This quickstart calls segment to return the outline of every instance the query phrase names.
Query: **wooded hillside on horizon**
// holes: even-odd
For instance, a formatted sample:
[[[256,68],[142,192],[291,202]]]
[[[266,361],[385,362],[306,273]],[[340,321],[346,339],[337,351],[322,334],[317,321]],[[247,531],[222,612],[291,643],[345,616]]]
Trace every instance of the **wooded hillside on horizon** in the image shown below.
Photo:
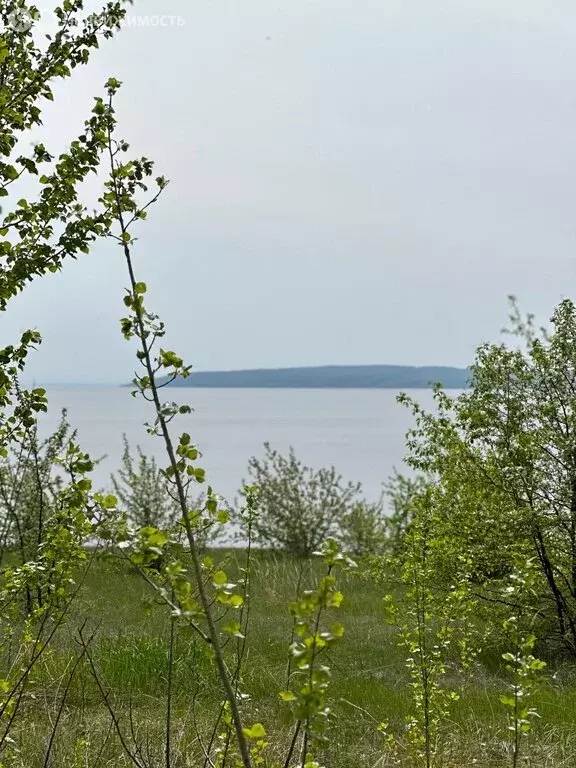
[[[170,386],[185,387],[228,388],[364,388],[368,389],[387,388],[431,388],[436,382],[449,389],[464,389],[468,387],[470,372],[466,369],[444,366],[355,365],[347,366],[336,366],[329,366],[281,368],[277,369],[258,369],[227,371],[192,372],[189,378],[177,378]]]

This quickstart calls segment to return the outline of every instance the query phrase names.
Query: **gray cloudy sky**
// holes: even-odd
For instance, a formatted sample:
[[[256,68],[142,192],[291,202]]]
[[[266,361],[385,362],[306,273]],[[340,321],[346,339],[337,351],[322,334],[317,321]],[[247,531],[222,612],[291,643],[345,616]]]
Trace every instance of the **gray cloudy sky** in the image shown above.
[[[199,370],[246,367],[370,363],[467,365],[478,342],[497,338],[507,315],[506,294],[517,293],[523,307],[546,321],[559,298],[576,293],[576,5],[570,0],[291,0],[136,0],[131,15],[179,15],[185,24],[161,27],[133,24],[104,46],[88,67],[60,88],[46,116],[42,137],[59,150],[77,133],[105,79],[113,74],[124,82],[119,104],[121,131],[136,152],[150,156],[172,184],[141,230],[137,253],[138,276],[149,284],[151,302],[167,323],[170,345]],[[40,381],[124,381],[133,371],[132,349],[118,334],[125,274],[118,247],[102,243],[88,256],[28,288],[3,319],[2,341],[27,326],[39,326],[46,341],[29,369]]]

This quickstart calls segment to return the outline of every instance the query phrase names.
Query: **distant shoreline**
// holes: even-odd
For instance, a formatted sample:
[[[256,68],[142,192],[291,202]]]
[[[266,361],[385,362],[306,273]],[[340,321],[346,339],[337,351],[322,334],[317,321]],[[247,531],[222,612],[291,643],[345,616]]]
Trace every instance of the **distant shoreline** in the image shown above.
[[[367,366],[328,366],[227,371],[194,372],[187,378],[180,378],[171,383],[171,387],[220,388],[312,389],[429,389],[438,383],[448,389],[465,389],[469,387],[470,372],[466,369],[444,366],[419,366],[369,365]]]

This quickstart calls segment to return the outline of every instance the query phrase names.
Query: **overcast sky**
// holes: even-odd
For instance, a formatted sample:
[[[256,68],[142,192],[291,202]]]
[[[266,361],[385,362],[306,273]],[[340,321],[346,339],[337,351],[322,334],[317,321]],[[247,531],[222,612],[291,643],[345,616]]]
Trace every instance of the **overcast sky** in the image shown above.
[[[570,0],[303,0],[136,0],[131,16],[179,15],[181,25],[145,26],[136,19],[95,55],[90,65],[58,89],[40,134],[57,151],[80,132],[93,98],[111,74],[124,81],[119,101],[120,131],[135,151],[153,158],[172,184],[141,230],[136,253],[138,277],[149,284],[151,305],[168,324],[168,343],[199,370],[327,364],[469,364],[477,343],[498,338],[507,316],[506,294],[516,293],[523,307],[545,322],[560,298],[576,294],[576,5]],[[45,382],[117,382],[132,377],[134,349],[118,334],[126,275],[118,247],[105,242],[58,275],[37,281],[13,302],[2,323],[2,342],[29,326],[40,328],[46,341],[30,365],[30,374]]]

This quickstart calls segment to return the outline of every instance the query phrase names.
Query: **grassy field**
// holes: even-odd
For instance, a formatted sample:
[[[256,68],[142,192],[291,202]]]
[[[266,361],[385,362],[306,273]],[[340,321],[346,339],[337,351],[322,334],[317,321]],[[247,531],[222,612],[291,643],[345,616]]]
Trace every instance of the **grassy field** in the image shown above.
[[[94,560],[67,623],[52,650],[46,653],[29,686],[23,712],[14,732],[14,762],[8,758],[4,766],[122,766],[132,764],[123,754],[118,735],[86,659],[79,665],[69,687],[67,681],[80,650],[76,630],[85,623],[84,636],[96,630],[90,652],[109,703],[118,714],[124,738],[138,763],[149,768],[166,765],[163,753],[165,722],[169,621],[164,609],[155,605],[147,612],[143,603],[152,596],[149,587],[122,561]],[[321,757],[327,768],[386,766],[395,764],[386,755],[376,726],[385,719],[401,739],[404,719],[410,713],[410,698],[404,658],[393,631],[384,621],[381,603],[385,588],[347,574],[341,586],[346,598],[337,618],[347,631],[328,659],[333,675],[331,694],[335,717],[330,746]],[[289,733],[278,694],[286,685],[287,651],[292,627],[287,605],[296,593],[300,567],[296,562],[268,553],[259,553],[254,564],[253,598],[244,683],[249,720],[263,722],[274,744],[285,744]],[[498,698],[507,685],[496,652],[486,654],[470,679],[445,726],[446,766],[510,766],[506,712]],[[187,629],[181,629],[176,638],[173,675],[174,711],[172,735],[173,767],[202,766],[200,739],[207,741],[214,713],[217,687],[209,657]],[[541,715],[526,743],[530,766],[576,766],[576,682],[571,664],[551,668],[549,680],[534,698]],[[46,755],[50,729],[56,721],[60,724],[47,761]]]

